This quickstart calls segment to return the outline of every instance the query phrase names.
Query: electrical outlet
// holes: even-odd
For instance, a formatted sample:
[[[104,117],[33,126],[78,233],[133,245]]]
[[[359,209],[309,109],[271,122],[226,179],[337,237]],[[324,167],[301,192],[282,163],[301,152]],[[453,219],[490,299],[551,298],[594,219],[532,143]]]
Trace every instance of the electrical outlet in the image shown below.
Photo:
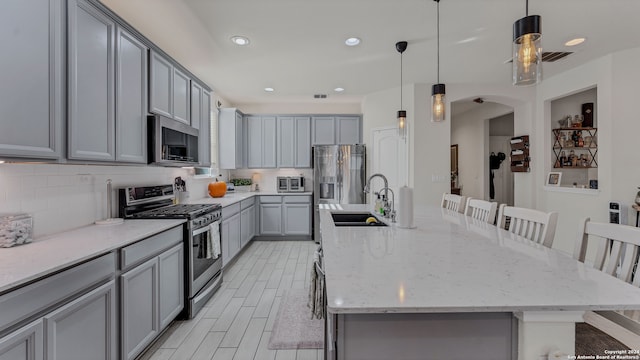
[[[447,182],[449,181],[449,177],[446,175],[440,175],[432,174],[432,182],[435,183],[442,183]]]
[[[90,184],[91,182],[91,175],[85,174],[80,174],[78,180],[80,185],[81,184]]]

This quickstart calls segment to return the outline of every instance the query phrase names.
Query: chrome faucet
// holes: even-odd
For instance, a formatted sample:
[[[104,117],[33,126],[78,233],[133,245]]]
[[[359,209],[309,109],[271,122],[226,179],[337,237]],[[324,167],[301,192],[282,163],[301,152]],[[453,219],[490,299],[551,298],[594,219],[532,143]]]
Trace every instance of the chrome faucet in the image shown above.
[[[376,173],[371,175],[368,179],[364,189],[365,194],[370,192],[370,186],[371,180],[375,177],[381,177],[384,183],[384,187],[380,190],[384,190],[384,205],[383,203],[384,211],[384,217],[390,217],[391,215],[390,209],[393,209],[393,201],[390,206],[389,201],[388,192],[391,191],[395,201],[395,196],[392,190],[388,187],[388,183],[387,179],[382,173]],[[393,210],[393,220],[395,220],[395,210]]]

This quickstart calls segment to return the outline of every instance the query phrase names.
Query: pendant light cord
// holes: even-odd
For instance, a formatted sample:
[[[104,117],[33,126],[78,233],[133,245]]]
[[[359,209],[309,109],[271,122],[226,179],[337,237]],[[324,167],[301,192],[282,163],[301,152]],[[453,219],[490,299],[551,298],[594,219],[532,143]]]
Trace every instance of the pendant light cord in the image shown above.
[[[439,76],[440,60],[440,56],[439,35],[440,31],[439,12],[439,4],[440,0],[436,0],[437,4],[437,83],[440,84]]]
[[[402,87],[403,83],[403,55],[401,51],[400,56],[401,56],[400,77],[400,88],[401,100],[400,109],[403,110],[403,91]]]
[[[528,4],[528,0],[526,0],[526,6],[525,13],[527,17],[528,15],[529,8]]]

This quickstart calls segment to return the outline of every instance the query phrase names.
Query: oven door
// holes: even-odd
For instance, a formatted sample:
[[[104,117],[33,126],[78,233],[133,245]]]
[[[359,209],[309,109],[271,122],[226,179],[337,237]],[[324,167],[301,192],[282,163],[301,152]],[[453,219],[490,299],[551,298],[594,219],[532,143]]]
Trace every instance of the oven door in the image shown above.
[[[217,258],[213,258],[211,253],[214,249],[211,249],[212,232],[211,225],[207,225],[192,232],[190,244],[190,267],[189,272],[190,276],[189,289],[189,298],[193,297],[222,269],[222,257],[220,254]],[[219,233],[219,222],[217,230]]]

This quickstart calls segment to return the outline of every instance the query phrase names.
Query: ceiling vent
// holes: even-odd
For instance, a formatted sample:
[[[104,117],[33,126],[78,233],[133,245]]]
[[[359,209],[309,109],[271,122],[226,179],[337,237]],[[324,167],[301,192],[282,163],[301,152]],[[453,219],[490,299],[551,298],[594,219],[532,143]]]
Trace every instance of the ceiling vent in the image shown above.
[[[564,58],[571,54],[573,54],[573,52],[543,52],[542,55],[542,62],[554,62]],[[514,62],[513,61],[512,57],[504,62],[504,64],[510,63]]]
[[[325,99],[327,98],[327,94],[314,94],[314,98],[317,99]]]

